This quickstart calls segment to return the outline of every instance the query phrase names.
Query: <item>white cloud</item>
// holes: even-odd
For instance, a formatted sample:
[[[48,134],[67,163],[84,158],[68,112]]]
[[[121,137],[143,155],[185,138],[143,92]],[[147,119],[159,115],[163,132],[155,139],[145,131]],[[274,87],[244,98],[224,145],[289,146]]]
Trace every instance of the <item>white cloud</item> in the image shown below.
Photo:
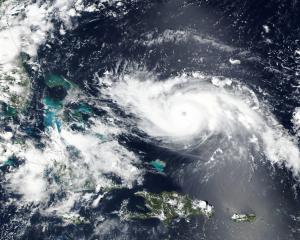
[[[240,142],[240,146],[243,156],[239,157],[243,160],[249,151],[248,144],[254,136],[259,139],[266,156],[272,163],[283,163],[294,171],[295,175],[300,173],[300,156],[299,149],[295,141],[266,109],[261,107],[254,92],[246,87],[231,79],[220,79],[216,81],[214,77],[197,74],[185,74],[163,81],[159,81],[152,75],[146,72],[135,72],[131,74],[126,74],[117,81],[109,81],[110,77],[108,73],[102,82],[108,83],[106,90],[107,97],[113,99],[128,112],[134,113],[139,128],[151,136],[161,138],[167,143],[180,142],[184,145],[196,138],[198,142],[207,140],[207,135],[224,135],[233,141]],[[294,116],[294,124],[298,125],[298,111]],[[235,159],[239,156],[228,156],[228,159]],[[250,139],[246,146],[244,139]]]

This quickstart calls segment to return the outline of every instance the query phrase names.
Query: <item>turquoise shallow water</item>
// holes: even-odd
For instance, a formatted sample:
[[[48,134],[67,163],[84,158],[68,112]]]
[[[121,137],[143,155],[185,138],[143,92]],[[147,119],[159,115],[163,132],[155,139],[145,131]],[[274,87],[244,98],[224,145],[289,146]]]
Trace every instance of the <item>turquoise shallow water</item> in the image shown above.
[[[166,163],[162,161],[158,160],[154,160],[156,161],[151,161],[150,164],[152,166],[159,172],[163,172],[166,166]]]
[[[57,100],[55,100],[49,97],[45,97],[43,100],[44,106],[45,104],[44,117],[44,125],[46,128],[50,127],[54,127],[58,129],[58,131],[61,131],[61,122],[58,115],[61,110],[62,110],[63,106],[62,102]]]

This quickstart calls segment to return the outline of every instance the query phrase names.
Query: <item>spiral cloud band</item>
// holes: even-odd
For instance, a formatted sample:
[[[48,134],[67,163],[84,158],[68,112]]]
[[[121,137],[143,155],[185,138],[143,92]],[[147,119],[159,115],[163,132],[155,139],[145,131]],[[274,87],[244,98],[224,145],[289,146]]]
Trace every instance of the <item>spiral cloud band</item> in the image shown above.
[[[152,137],[160,139],[169,146],[173,143],[181,143],[186,149],[190,143],[199,146],[207,140],[213,137],[224,137],[230,142],[240,143],[239,146],[232,146],[239,149],[241,155],[248,151],[250,145],[264,149],[265,157],[273,163],[284,163],[297,175],[300,168],[300,155],[294,139],[287,134],[265,106],[259,103],[258,98],[252,90],[237,81],[220,77],[207,76],[198,72],[184,74],[165,80],[160,80],[155,76],[146,72],[136,72],[132,74],[125,74],[115,82],[108,73],[103,83],[108,86],[105,93],[126,111],[133,114],[137,120],[139,129]]]

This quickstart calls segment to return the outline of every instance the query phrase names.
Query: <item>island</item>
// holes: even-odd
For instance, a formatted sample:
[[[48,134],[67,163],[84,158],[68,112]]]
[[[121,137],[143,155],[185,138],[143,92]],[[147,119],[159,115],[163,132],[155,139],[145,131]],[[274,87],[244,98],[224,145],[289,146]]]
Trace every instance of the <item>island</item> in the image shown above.
[[[138,213],[126,212],[127,218],[132,219],[147,219],[154,218],[158,219],[164,223],[169,224],[173,220],[177,218],[182,219],[186,219],[192,216],[204,216],[208,218],[212,216],[214,212],[214,208],[205,201],[192,199],[186,195],[182,195],[176,192],[172,192],[152,193],[146,191],[136,192],[135,195],[144,198],[145,202],[145,206],[148,212],[142,213]]]
[[[256,215],[254,214],[235,214],[230,218],[235,222],[254,222],[256,219]]]

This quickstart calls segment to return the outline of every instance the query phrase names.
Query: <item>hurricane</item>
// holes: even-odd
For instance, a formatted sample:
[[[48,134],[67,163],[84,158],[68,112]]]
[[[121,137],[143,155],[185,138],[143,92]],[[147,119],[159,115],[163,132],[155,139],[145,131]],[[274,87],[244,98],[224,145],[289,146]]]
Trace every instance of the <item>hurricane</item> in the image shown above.
[[[297,176],[299,169],[299,151],[295,142],[282,128],[265,106],[259,102],[258,98],[253,91],[236,80],[214,76],[205,75],[198,72],[187,73],[165,80],[158,80],[156,76],[150,73],[137,71],[132,74],[124,74],[116,81],[107,79],[103,80],[111,83],[105,90],[107,95],[128,112],[132,113],[137,127],[150,136],[159,140],[168,147],[180,145],[186,152],[191,148],[199,148],[208,141],[216,141],[216,149],[220,151],[225,140],[234,147],[241,153],[227,156],[224,151],[224,158],[242,158],[244,154],[251,154],[251,148],[262,150],[269,161],[276,163],[282,163],[291,168]]]
[[[271,239],[298,240],[300,235],[300,211],[299,204],[300,182],[300,75],[299,14],[300,6],[297,1],[199,1],[79,0],[40,0],[36,1],[0,0],[0,239],[101,239],[105,240],[130,239],[210,240]]]

